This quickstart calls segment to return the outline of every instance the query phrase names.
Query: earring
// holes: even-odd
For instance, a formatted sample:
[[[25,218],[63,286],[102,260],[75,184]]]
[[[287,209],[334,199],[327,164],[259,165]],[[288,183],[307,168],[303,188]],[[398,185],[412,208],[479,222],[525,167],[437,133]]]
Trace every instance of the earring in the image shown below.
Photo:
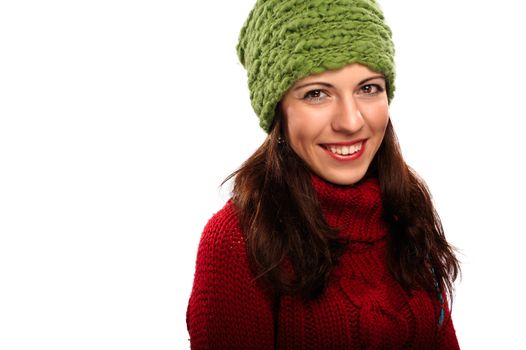
[[[277,142],[280,146],[281,145],[285,144],[285,140],[280,136],[278,136],[278,138]]]

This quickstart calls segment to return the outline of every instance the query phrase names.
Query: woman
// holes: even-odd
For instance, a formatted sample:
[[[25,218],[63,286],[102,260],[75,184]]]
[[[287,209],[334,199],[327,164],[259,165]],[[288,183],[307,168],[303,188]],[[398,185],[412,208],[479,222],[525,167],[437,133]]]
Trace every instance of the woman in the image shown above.
[[[258,0],[242,29],[237,49],[240,60],[247,70],[251,100],[261,126],[269,135],[262,145],[234,174],[233,198],[206,224],[198,250],[195,278],[187,312],[187,322],[192,349],[459,349],[447,301],[460,268],[452,248],[447,242],[427,188],[403,160],[389,116],[389,105],[394,93],[394,51],[390,30],[377,3],[372,0]]]

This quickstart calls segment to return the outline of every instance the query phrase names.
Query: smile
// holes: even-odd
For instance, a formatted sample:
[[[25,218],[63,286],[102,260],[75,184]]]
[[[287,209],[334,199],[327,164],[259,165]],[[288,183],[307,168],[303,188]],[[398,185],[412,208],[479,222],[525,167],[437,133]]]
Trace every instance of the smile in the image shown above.
[[[350,144],[327,144],[321,145],[324,149],[329,155],[338,160],[353,160],[358,158],[362,155],[364,148],[365,144],[365,140],[361,140]]]
[[[350,155],[356,153],[360,151],[362,147],[362,142],[347,146],[327,146],[328,149],[333,153],[335,153],[339,155]]]

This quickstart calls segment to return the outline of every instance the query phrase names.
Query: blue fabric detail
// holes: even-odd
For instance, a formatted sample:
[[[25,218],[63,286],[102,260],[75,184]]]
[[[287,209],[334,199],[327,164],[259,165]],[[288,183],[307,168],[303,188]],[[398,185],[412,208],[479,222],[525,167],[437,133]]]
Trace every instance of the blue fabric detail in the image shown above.
[[[438,322],[438,326],[442,326],[445,316],[444,304],[445,304],[443,295],[442,295],[437,277],[434,268],[430,268],[433,274],[434,279],[434,283],[438,299],[440,303],[441,307],[439,314]]]
[[[439,327],[440,326],[442,325],[444,320],[444,316],[445,312],[444,313],[444,308],[443,305],[440,311],[438,322]]]

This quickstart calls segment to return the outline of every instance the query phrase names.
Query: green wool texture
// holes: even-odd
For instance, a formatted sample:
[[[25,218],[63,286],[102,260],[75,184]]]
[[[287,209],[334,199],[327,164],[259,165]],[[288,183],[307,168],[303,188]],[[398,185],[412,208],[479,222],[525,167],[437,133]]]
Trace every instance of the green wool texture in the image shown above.
[[[383,13],[376,1],[372,0],[257,0],[240,32],[237,53],[240,61],[247,71],[251,103],[255,112],[260,120],[260,126],[268,133],[275,114],[276,105],[291,86],[297,81],[310,75],[341,68],[352,63],[361,63],[375,71],[383,74],[386,79],[389,104],[394,96],[395,78],[394,47],[391,30],[385,22]]]

